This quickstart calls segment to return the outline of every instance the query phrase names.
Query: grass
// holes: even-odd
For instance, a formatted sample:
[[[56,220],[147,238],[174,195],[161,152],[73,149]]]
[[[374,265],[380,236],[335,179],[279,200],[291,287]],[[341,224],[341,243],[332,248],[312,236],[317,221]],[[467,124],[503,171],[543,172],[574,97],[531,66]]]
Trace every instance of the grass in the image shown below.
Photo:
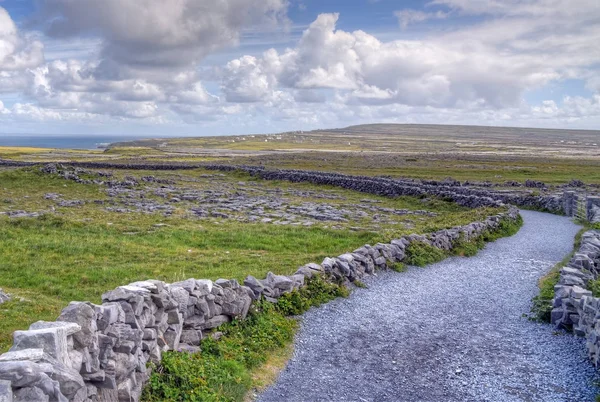
[[[246,320],[233,322],[222,326],[218,330],[224,334],[218,341],[207,337],[201,344],[201,352],[193,354],[174,352],[163,353],[161,364],[153,371],[141,400],[150,402],[155,401],[242,401],[253,384],[251,370],[267,362],[269,353],[284,348],[292,341],[298,322],[280,314],[267,301],[253,306],[253,310]]]
[[[554,287],[558,282],[560,278],[560,270],[567,265],[579,247],[581,242],[581,237],[585,231],[589,230],[589,227],[585,227],[579,231],[575,237],[573,251],[563,258],[563,260],[555,265],[547,274],[540,278],[538,282],[539,294],[532,299],[532,305],[531,312],[534,319],[546,322],[550,322],[551,317],[552,305],[555,293]]]
[[[467,223],[497,213],[497,209],[470,210],[439,200],[404,197],[388,199],[345,190],[299,183],[256,181],[257,189],[282,189],[292,203],[299,201],[289,194],[300,191],[340,197],[324,201],[331,205],[359,203],[361,199],[370,198],[379,201],[378,206],[413,209],[424,209],[437,213],[435,217],[418,216],[398,216],[395,225],[377,225],[379,230],[352,230],[351,226],[364,226],[362,222],[348,222],[336,229],[324,224],[307,227],[238,222],[230,219],[192,219],[176,211],[173,216],[168,217],[158,214],[108,212],[93,200],[104,201],[108,198],[103,187],[78,183],[39,173],[36,169],[0,170],[0,210],[48,211],[38,218],[10,218],[0,215],[0,287],[14,296],[14,300],[0,306],[0,353],[12,344],[12,331],[24,329],[37,320],[54,320],[71,300],[99,302],[102,293],[124,284],[150,278],[171,282],[191,277],[212,279],[231,278],[242,280],[249,274],[261,278],[269,271],[281,274],[291,274],[301,265],[311,262],[321,262],[324,257],[338,255],[366,244],[385,242],[406,234],[432,231]],[[236,174],[204,178],[205,170],[153,174],[157,176],[179,179],[178,185],[195,185],[197,189],[208,188],[219,180],[228,185],[243,180],[257,180],[247,176]],[[87,201],[82,207],[62,208],[43,196],[50,192],[63,194],[65,199],[79,199]],[[143,176],[150,172],[118,171],[117,178],[127,175]],[[324,200],[310,196],[304,200],[319,202]]]
[[[273,305],[263,301],[259,302],[247,321],[237,321],[219,328],[225,334],[217,342],[209,338],[201,343],[201,353],[193,354],[170,352],[165,354],[160,366],[153,372],[149,383],[144,391],[143,401],[228,401],[251,400],[250,389],[261,389],[274,380],[276,376],[291,355],[291,343],[296,326],[296,322],[287,317],[301,314],[310,308],[325,303],[338,297],[348,297],[348,289],[343,286],[328,282],[318,275],[308,280],[305,287],[284,295]],[[412,243],[407,250],[408,263],[415,264],[419,262],[434,262],[445,257],[445,252],[434,253],[431,246],[421,243]],[[522,223],[521,219],[515,222],[503,220],[497,231],[483,234],[473,241],[477,250],[484,241],[514,234]],[[470,242],[461,239],[462,246],[466,247]],[[366,286],[358,280],[357,284],[360,288]]]
[[[445,251],[429,245],[423,242],[412,242],[406,249],[406,258],[404,262],[408,265],[412,265],[422,267],[442,260],[449,256],[462,256],[467,257],[476,255],[478,251],[484,247],[486,242],[494,241],[502,237],[506,237],[511,236],[517,233],[523,223],[522,217],[520,215],[516,221],[512,221],[506,218],[501,220],[497,229],[493,231],[486,231],[477,237],[467,240],[462,236],[456,241],[455,241],[451,250]]]

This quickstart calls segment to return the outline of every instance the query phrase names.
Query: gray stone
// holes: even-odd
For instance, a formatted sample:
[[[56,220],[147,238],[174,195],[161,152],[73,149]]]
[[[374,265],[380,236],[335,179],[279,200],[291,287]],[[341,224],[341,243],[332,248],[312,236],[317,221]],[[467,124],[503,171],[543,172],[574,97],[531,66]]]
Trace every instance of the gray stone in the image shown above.
[[[0,380],[0,402],[13,402],[13,394],[12,390],[11,383],[10,381],[2,380]]]
[[[73,338],[76,344],[75,347],[78,349],[86,347],[90,347],[97,342],[97,330],[96,313],[94,307],[90,303],[72,302],[63,310],[57,320],[58,321],[69,322],[78,324],[81,328],[80,332],[74,333]]]
[[[177,350],[180,341],[181,331],[180,325],[179,325],[174,328],[170,328],[163,334],[163,338],[167,347],[171,350]]]
[[[293,281],[287,277],[280,275],[276,275],[271,272],[268,272],[267,277],[263,283],[268,286],[282,291],[284,292],[293,290]]]
[[[101,299],[106,302],[121,301],[136,301],[141,296],[146,294],[150,294],[149,290],[141,287],[133,286],[120,286],[114,290],[103,294]]]
[[[197,285],[197,283],[195,279],[187,279],[187,280],[174,283],[170,285],[168,285],[168,288],[172,290],[174,288],[182,288],[186,290],[188,294],[190,294],[196,289]]]
[[[70,360],[68,353],[67,338],[68,330],[60,327],[25,331],[15,331],[13,335],[14,341],[10,351],[17,351],[25,349],[32,349],[41,348],[46,353],[68,367],[72,366]],[[72,329],[72,326],[67,327]]]
[[[249,274],[244,281],[244,285],[251,289],[253,291],[255,300],[259,298],[263,291],[264,291],[265,287],[262,282],[257,279],[253,276]]]
[[[70,400],[85,386],[83,379],[80,374],[71,368],[58,364],[52,366],[52,371],[48,373],[51,379],[59,383],[61,393]]]
[[[196,330],[183,330],[181,334],[180,341],[182,343],[194,346],[199,346],[202,338],[202,331]]]
[[[189,299],[190,295],[188,291],[182,287],[172,286],[169,287],[169,291],[172,297],[176,302],[178,307],[179,312],[184,313],[187,309]]]
[[[27,361],[38,362],[44,358],[44,349],[34,348],[36,349],[25,349],[17,351],[9,352],[3,353],[5,354],[0,355],[0,362],[7,361]]]
[[[0,287],[0,304],[1,304],[9,300],[10,300],[10,296],[8,294],[4,293],[2,289]]]
[[[50,400],[48,395],[47,395],[40,389],[36,387],[27,387],[16,390],[14,394],[12,401],[17,402],[47,402]]]
[[[571,297],[578,299],[582,298],[584,296],[591,296],[592,292],[586,289],[584,289],[578,286],[573,286],[571,289]]]
[[[202,290],[203,293],[206,292],[206,294],[210,294],[212,291],[213,286],[213,282],[210,280],[205,279],[201,280],[196,280],[197,287]]]
[[[130,284],[128,285],[134,287],[141,288],[145,289],[152,293],[156,294],[159,293],[159,285],[156,283],[159,281],[139,281]]]
[[[202,329],[206,330],[207,329],[211,329],[219,327],[221,325],[230,321],[229,317],[225,315],[218,315],[208,320],[202,325]]]
[[[25,387],[33,383],[37,383],[44,373],[42,366],[36,363],[28,361],[10,361],[6,362],[0,362],[0,380],[10,381],[15,388]]]
[[[110,325],[114,323],[125,323],[125,314],[120,304],[115,302],[113,303],[105,303],[99,306],[95,306],[97,329],[103,331]]]

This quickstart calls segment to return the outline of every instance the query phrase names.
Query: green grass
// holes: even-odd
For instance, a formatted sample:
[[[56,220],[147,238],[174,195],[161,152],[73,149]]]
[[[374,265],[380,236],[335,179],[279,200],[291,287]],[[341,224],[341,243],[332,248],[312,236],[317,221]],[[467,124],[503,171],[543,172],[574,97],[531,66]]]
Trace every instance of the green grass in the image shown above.
[[[522,217],[518,216],[516,220],[512,221],[507,218],[501,220],[497,229],[493,231],[486,231],[477,237],[467,240],[462,236],[454,242],[453,247],[450,251],[445,251],[429,245],[423,242],[412,242],[406,249],[406,258],[404,262],[409,265],[413,265],[421,267],[440,261],[451,255],[468,257],[476,255],[478,251],[484,247],[486,242],[491,242],[503,237],[511,236],[517,233],[523,223]]]
[[[0,307],[0,351],[5,351],[12,343],[12,331],[25,328],[37,320],[54,320],[71,300],[100,302],[101,294],[120,285],[150,278],[171,282],[191,277],[212,279],[231,278],[242,280],[249,274],[262,279],[269,270],[279,274],[291,274],[300,266],[310,262],[321,262],[324,257],[335,256],[367,244],[386,242],[406,234],[427,232],[464,224],[497,213],[498,209],[469,210],[441,200],[404,197],[389,199],[341,189],[297,183],[259,181],[246,175],[235,174],[202,179],[206,171],[154,172],[155,176],[184,179],[198,188],[206,188],[218,179],[225,183],[254,180],[260,188],[296,191],[309,191],[342,197],[324,201],[331,205],[356,203],[365,198],[381,201],[377,206],[413,209],[424,209],[437,213],[435,217],[413,215],[399,216],[395,225],[378,225],[378,230],[352,230],[350,226],[364,226],[362,222],[348,222],[335,229],[323,224],[307,227],[238,222],[234,220],[187,218],[178,210],[170,217],[154,214],[109,212],[91,201],[108,199],[103,187],[86,185],[39,173],[36,169],[0,170],[0,211],[23,209],[29,211],[49,211],[38,218],[9,218],[0,214],[0,287],[14,296],[14,300]],[[78,199],[90,201],[80,207],[62,208],[43,197],[47,192],[62,193],[65,199]],[[150,172],[117,171],[117,178],[130,174],[139,177]],[[291,195],[285,195],[292,203],[300,202]],[[324,202],[318,198],[309,198],[301,201]]]
[[[409,265],[413,265],[421,267],[443,260],[447,255],[444,251],[422,242],[412,242],[406,249],[406,254],[405,263]]]
[[[320,305],[336,298],[348,296],[348,289],[341,285],[329,282],[320,276],[315,276],[307,281],[306,286],[280,297],[275,305],[262,301],[253,307],[253,311],[247,320],[234,322],[218,328],[225,334],[218,341],[208,338],[202,342],[200,353],[193,354],[170,352],[163,355],[163,360],[153,373],[144,391],[143,401],[242,401],[252,387],[257,385],[255,373],[268,361],[270,354],[282,352],[292,340],[296,326],[296,322],[285,317],[299,315],[314,306]],[[418,265],[436,262],[448,255],[423,243],[414,242],[407,249],[407,263]],[[472,242],[478,250],[483,242],[514,234],[522,224],[522,220],[513,222],[504,219],[496,232],[483,234]],[[471,242],[461,240],[462,248],[467,247]],[[365,286],[362,282],[357,281],[359,287]]]
[[[551,316],[552,304],[555,294],[554,287],[558,282],[560,278],[560,269],[566,266],[579,247],[581,242],[581,237],[585,231],[589,230],[589,226],[579,231],[575,237],[573,251],[563,258],[563,260],[555,265],[547,274],[540,278],[538,282],[539,294],[532,299],[532,305],[531,312],[534,319],[546,322],[550,322]]]
[[[201,352],[193,354],[174,352],[164,353],[160,364],[153,372],[141,399],[148,402],[169,401],[196,401],[200,402],[221,401],[241,401],[252,385],[251,371],[267,361],[268,355],[284,347],[292,341],[297,326],[297,322],[282,315],[274,306],[267,302],[254,304],[251,314],[243,321],[234,321],[218,328],[224,334],[218,341],[211,338],[204,339],[201,344]]]

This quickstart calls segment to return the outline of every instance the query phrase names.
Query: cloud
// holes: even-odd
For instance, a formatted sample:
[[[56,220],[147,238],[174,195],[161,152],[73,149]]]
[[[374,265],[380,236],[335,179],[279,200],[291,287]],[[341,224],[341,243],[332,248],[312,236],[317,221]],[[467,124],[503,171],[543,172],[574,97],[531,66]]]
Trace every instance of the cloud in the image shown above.
[[[18,93],[1,110],[3,121],[25,121],[29,113],[33,121],[104,123],[134,121],[141,125],[210,125],[223,131],[265,131],[345,125],[367,121],[537,125],[600,125],[598,65],[600,58],[600,13],[592,0],[584,0],[575,8],[565,0],[436,0],[422,10],[399,10],[395,14],[401,27],[431,20],[447,19],[444,29],[414,39],[384,40],[362,30],[349,31],[337,28],[339,13],[320,14],[289,48],[237,55],[222,63],[224,54],[206,60],[219,65],[200,64],[206,55],[237,44],[243,36],[286,24],[287,0],[103,0],[41,0],[43,29],[51,38],[19,31],[6,12],[0,7],[0,92]],[[573,96],[527,104],[523,99],[526,92],[549,85],[560,86],[563,80],[581,80],[593,97]],[[53,56],[45,63],[41,40],[49,41]],[[67,43],[87,43],[85,53]]]
[[[394,14],[398,19],[400,25],[402,29],[406,29],[410,24],[423,22],[428,20],[435,19],[444,19],[448,17],[448,13],[442,11],[432,12],[425,12],[417,10],[405,9],[406,10],[395,11]]]
[[[249,28],[274,26],[284,20],[288,3],[284,0],[107,0],[100,1],[86,0],[44,0],[41,19],[48,22],[45,28],[48,35],[62,38],[94,35],[103,39],[101,54],[103,61],[97,72],[109,77],[121,77],[128,72],[139,74],[146,69],[185,69],[199,62],[204,56],[218,49],[236,44],[242,31]]]
[[[280,54],[272,48],[260,58],[246,56],[230,61],[226,69],[225,90],[229,101],[259,102],[278,89],[330,89],[342,91],[347,100],[369,104],[396,103],[418,106],[425,105],[444,107],[457,107],[462,103],[479,102],[495,108],[517,104],[525,90],[539,87],[552,80],[560,77],[560,72],[552,66],[543,66],[539,58],[517,54],[500,54],[496,48],[480,43],[468,44],[434,40],[400,40],[383,42],[363,31],[347,32],[335,29],[339,14],[321,14],[303,34],[296,47]]]
[[[40,65],[44,60],[42,43],[24,36],[19,33],[16,26],[8,13],[4,8],[0,7],[0,71],[11,71],[22,70]]]

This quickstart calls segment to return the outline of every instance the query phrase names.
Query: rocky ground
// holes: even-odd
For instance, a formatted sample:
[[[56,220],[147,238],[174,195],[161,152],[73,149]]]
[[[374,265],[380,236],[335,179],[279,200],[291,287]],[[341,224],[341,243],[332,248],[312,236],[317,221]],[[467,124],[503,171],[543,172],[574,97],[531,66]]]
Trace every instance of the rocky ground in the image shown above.
[[[490,244],[474,258],[452,258],[424,269],[412,268],[404,273],[385,273],[369,283],[369,289],[358,289],[347,300],[338,300],[307,313],[296,341],[295,355],[276,383],[260,397],[261,401],[534,401],[593,401],[596,393],[597,373],[588,360],[581,340],[568,334],[555,332],[553,327],[527,320],[531,299],[537,292],[537,279],[570,251],[572,240],[578,228],[566,218],[524,211],[525,225],[517,235]]]
[[[28,211],[19,209],[10,209],[0,212],[14,218],[25,217],[35,217],[59,207],[74,208],[92,203],[107,211],[121,213],[154,213],[170,216],[176,213],[182,217],[193,219],[231,219],[242,222],[258,222],[279,225],[296,225],[311,226],[316,224],[337,229],[350,226],[354,229],[375,230],[381,225],[403,225],[410,228],[412,223],[402,218],[409,216],[433,217],[438,214],[427,210],[391,208],[381,205],[382,201],[368,196],[358,201],[326,189],[312,190],[299,190],[287,187],[266,186],[264,182],[253,180],[233,180],[231,175],[220,173],[194,175],[180,172],[163,177],[151,175],[118,175],[111,171],[74,168],[49,163],[42,170],[45,174],[59,176],[64,179],[102,188],[107,197],[103,199],[71,199],[68,195],[57,192],[45,193],[42,198],[53,202],[49,210]]]

